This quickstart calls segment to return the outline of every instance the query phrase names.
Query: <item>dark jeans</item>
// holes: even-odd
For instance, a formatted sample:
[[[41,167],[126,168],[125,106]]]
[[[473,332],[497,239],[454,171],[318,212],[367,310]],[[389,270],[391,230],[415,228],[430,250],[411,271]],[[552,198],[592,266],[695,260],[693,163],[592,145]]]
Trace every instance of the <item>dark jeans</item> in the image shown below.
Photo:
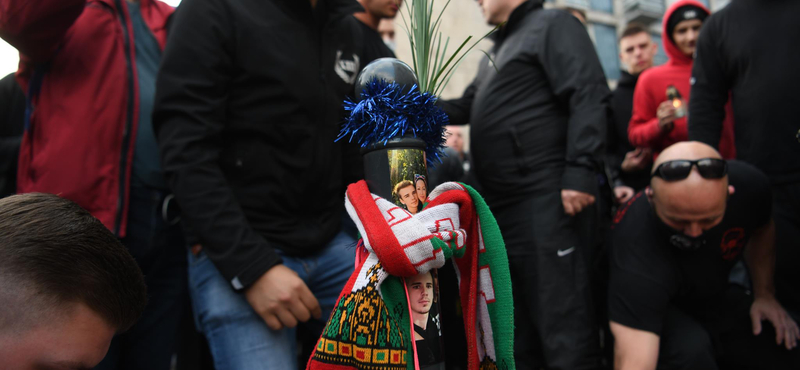
[[[168,193],[148,188],[131,186],[127,234],[122,240],[137,262],[144,274],[147,287],[148,302],[142,316],[130,330],[114,337],[106,357],[95,369],[166,370],[170,368],[172,355],[175,351],[177,334],[182,315],[188,302],[188,286],[186,248],[180,225],[175,221],[174,202],[170,208],[169,221],[164,219],[163,204]]]
[[[776,270],[775,281],[777,297],[782,304],[793,312],[800,312],[800,262],[800,182],[791,184],[777,185],[772,187],[773,195],[773,213],[776,229]]]
[[[500,201],[489,204],[497,220],[505,241],[508,253],[514,298],[515,314],[515,359],[517,369],[598,369],[601,365],[601,353],[599,345],[599,333],[593,306],[592,289],[590,285],[591,263],[596,246],[597,209],[592,205],[574,217],[564,214],[560,191],[554,192],[532,196],[517,202]]]
[[[767,320],[762,323],[762,333],[758,336],[753,335],[749,313],[753,300],[741,286],[731,285],[726,295],[725,303],[717,322],[702,324],[690,315],[673,306],[668,310],[660,339],[658,370],[781,370],[800,369],[800,348],[789,351],[783,346],[776,345],[774,328]]]

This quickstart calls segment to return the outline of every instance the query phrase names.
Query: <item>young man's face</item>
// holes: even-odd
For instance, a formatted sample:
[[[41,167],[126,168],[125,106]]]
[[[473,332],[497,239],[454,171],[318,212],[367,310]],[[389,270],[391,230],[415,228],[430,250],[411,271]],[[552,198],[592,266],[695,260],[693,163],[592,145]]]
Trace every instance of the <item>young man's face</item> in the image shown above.
[[[400,199],[400,202],[410,209],[413,208],[417,208],[418,202],[419,201],[416,194],[415,188],[412,184],[403,188],[398,191],[398,195]]]
[[[651,36],[645,32],[643,32],[625,37],[620,40],[620,60],[627,66],[629,74],[638,75],[646,69],[652,67],[654,58],[657,52],[657,44],[653,42]]]
[[[395,17],[399,8],[402,4],[402,0],[360,0],[361,5],[364,7],[367,12],[378,17],[382,19]]]
[[[687,56],[693,57],[696,47],[697,41],[702,24],[702,21],[695,19],[680,22],[675,27],[673,31],[673,40],[680,51]]]
[[[408,278],[407,282],[409,293],[409,298],[412,312],[418,314],[426,314],[430,311],[433,301],[433,281],[431,273],[427,272]]]
[[[74,304],[62,317],[42,317],[43,321],[31,328],[19,332],[5,333],[0,327],[0,357],[3,369],[16,370],[85,370],[93,368],[105,357],[115,330],[108,325],[100,316],[83,304]]]

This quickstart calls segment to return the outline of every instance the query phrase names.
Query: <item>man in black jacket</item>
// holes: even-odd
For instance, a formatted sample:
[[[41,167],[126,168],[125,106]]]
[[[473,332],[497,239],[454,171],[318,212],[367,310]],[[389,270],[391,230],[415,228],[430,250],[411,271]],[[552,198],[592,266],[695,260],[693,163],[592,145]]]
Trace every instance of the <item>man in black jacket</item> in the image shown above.
[[[360,71],[371,62],[377,59],[387,57],[395,57],[394,53],[384,42],[378,31],[378,26],[383,19],[392,19],[397,15],[398,5],[394,0],[359,0],[364,9],[351,15],[340,17],[329,27],[336,33],[332,38],[336,43],[335,59],[333,66],[335,84],[340,104],[347,97],[356,99],[354,85]],[[363,158],[360,152],[360,147],[357,143],[342,141],[344,157],[344,183],[349,184],[364,179]],[[347,113],[341,108],[342,121]]]
[[[593,234],[597,214],[593,204],[598,192],[597,172],[602,170],[609,92],[599,60],[585,28],[575,17],[561,10],[543,10],[541,0],[479,0],[488,23],[496,25],[508,21],[496,35],[496,43],[490,54],[481,64],[477,77],[460,99],[442,103],[453,124],[471,123],[471,140],[474,168],[487,202],[493,210],[507,244],[515,296],[515,352],[518,368],[579,369],[596,368],[600,359],[596,322],[592,308],[588,267],[596,242]]]
[[[719,142],[727,98],[731,95],[735,126],[735,137],[737,158],[754,165],[768,175],[772,186],[776,232],[776,281],[777,297],[790,312],[800,313],[800,250],[797,246],[800,235],[800,141],[800,127],[796,111],[800,104],[800,95],[797,91],[800,80],[800,49],[800,28],[796,27],[796,15],[800,13],[800,2],[788,0],[765,1],[735,0],[707,20],[698,41],[696,57],[692,75],[691,103],[689,110],[689,139],[715,145]],[[766,40],[758,35],[771,35]]]
[[[652,152],[646,148],[635,148],[628,142],[628,124],[631,119],[634,90],[640,74],[648,68],[652,67],[658,47],[644,26],[637,23],[628,24],[619,39],[620,58],[627,70],[622,70],[617,87],[612,93],[611,101],[612,119],[609,125],[609,132],[606,162],[609,170],[610,180],[614,188],[615,202],[620,203],[627,202],[634,194],[645,187],[649,182],[648,166],[652,161]]]
[[[297,369],[294,328],[298,323],[326,317],[353,268],[353,239],[340,230],[343,213],[342,147],[335,143],[342,104],[334,70],[338,50],[337,31],[330,28],[338,17],[349,16],[361,9],[355,1],[337,0],[286,1],[282,0],[257,1],[185,0],[176,14],[160,71],[154,117],[165,172],[182,210],[189,237],[195,238],[189,257],[189,277],[197,324],[209,341],[217,370],[262,368]],[[324,322],[310,321],[320,331]]]

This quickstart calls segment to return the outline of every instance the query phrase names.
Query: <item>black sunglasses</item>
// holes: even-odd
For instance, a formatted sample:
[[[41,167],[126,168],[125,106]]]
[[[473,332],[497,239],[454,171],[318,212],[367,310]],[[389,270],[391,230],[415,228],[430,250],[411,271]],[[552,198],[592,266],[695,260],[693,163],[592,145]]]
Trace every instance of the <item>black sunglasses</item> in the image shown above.
[[[691,172],[693,166],[697,167],[698,171],[703,178],[710,179],[720,179],[727,175],[727,164],[725,160],[716,158],[705,158],[696,160],[674,160],[665,162],[656,167],[650,178],[659,177],[666,181],[677,181],[687,178]]]

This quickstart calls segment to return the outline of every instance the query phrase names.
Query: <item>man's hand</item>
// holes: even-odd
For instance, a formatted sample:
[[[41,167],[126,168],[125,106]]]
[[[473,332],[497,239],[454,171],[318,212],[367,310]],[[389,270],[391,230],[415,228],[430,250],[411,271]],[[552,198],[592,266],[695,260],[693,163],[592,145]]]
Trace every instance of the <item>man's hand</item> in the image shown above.
[[[595,197],[589,194],[578,191],[565,189],[561,191],[562,203],[566,214],[572,216],[573,216],[580,212],[585,208],[595,203]]]
[[[774,297],[764,298],[756,298],[752,304],[750,312],[754,336],[761,333],[763,319],[769,320],[774,326],[776,333],[776,344],[779,345],[783,343],[788,351],[798,346],[797,342],[800,337],[800,330],[798,326]]]
[[[321,309],[317,300],[303,281],[294,271],[279,263],[270,269],[245,291],[246,299],[252,307],[263,319],[272,330],[279,330],[285,327],[295,327],[299,321],[304,323],[312,317],[321,318]]]
[[[616,202],[620,204],[625,203],[633,197],[635,193],[633,188],[626,186],[618,186],[613,189]]]
[[[621,164],[621,170],[625,172],[631,172],[641,170],[647,168],[652,161],[652,150],[649,148],[637,148],[633,151],[627,152],[623,161]]]
[[[670,132],[674,126],[673,121],[676,119],[675,114],[675,109],[671,101],[663,101],[657,109],[658,125],[662,132],[665,133]]]

